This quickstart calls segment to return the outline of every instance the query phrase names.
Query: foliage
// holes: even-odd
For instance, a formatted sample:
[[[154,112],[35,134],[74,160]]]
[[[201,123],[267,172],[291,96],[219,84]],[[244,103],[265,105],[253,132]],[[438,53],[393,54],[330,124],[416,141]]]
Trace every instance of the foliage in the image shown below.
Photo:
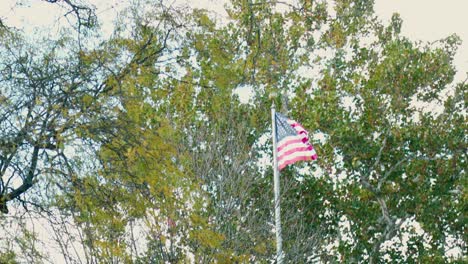
[[[0,208],[4,214],[20,211],[19,202],[51,223],[65,259],[71,262],[81,258],[87,263],[213,263],[272,262],[275,255],[272,194],[272,169],[267,161],[271,157],[270,126],[270,94],[277,93],[275,100],[282,112],[301,122],[310,132],[320,157],[317,163],[291,165],[281,173],[285,258],[290,263],[327,262],[389,263],[464,261],[461,257],[449,258],[450,249],[466,255],[466,231],[464,225],[466,197],[466,82],[455,83],[453,59],[461,39],[454,35],[430,44],[416,42],[401,35],[402,20],[396,13],[386,26],[374,14],[372,0],[308,1],[285,2],[258,0],[232,0],[226,8],[229,19],[219,26],[206,10],[179,9],[157,1],[138,1],[121,13],[111,38],[97,40],[83,34],[76,39],[63,36],[57,40],[46,40],[36,45],[29,43],[19,32],[1,31],[0,90]],[[0,253],[0,261],[14,261],[16,251]],[[244,103],[238,91],[252,91],[252,96]],[[77,246],[82,252],[70,258],[67,248]],[[37,262],[43,255],[33,246]],[[33,232],[25,230],[24,235],[34,240]]]
[[[14,264],[18,263],[15,259],[15,253],[11,251],[7,251],[9,252],[1,253],[0,254],[0,261],[1,263],[10,264]]]

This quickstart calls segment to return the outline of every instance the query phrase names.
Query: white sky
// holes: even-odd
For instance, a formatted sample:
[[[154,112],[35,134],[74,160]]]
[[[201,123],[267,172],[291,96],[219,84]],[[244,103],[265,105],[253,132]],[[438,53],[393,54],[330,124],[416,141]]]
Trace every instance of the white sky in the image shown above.
[[[383,21],[388,22],[394,12],[399,12],[403,20],[403,26],[402,31],[404,35],[409,37],[413,40],[420,40],[424,42],[431,42],[448,36],[454,32],[461,37],[463,41],[454,61],[458,71],[456,78],[458,81],[463,80],[467,77],[468,69],[468,16],[466,12],[468,9],[468,0],[375,0],[375,10],[378,15]],[[58,24],[67,22],[58,15],[57,11],[59,11],[56,4],[50,4],[40,0],[0,0],[0,17],[8,25],[23,28],[31,28],[31,25],[46,25],[50,30],[52,35],[57,34]],[[120,0],[86,0],[95,4],[97,8],[97,12],[99,17],[109,18],[113,17],[114,11],[119,9],[129,1]],[[227,0],[171,0],[167,2],[183,3],[200,8],[205,8],[213,11],[219,14],[221,18],[226,15],[223,9],[223,4]]]
[[[463,41],[455,58],[455,64],[458,71],[456,78],[457,82],[467,79],[468,69],[468,0],[375,0],[375,12],[384,22],[388,23],[393,13],[399,13],[403,20],[402,33],[413,41],[420,40],[423,42],[430,42],[447,37],[455,32]],[[200,0],[196,1],[186,0],[177,0],[177,2],[183,2],[196,7],[208,9],[220,14],[221,17],[226,16],[223,7],[224,0]]]
[[[385,21],[389,21],[393,13],[398,12],[403,21],[402,33],[414,40],[418,40],[431,42],[448,36],[454,32],[461,37],[463,42],[455,58],[455,62],[458,72],[456,79],[459,81],[466,80],[468,69],[468,0],[375,0],[375,7],[376,13]]]

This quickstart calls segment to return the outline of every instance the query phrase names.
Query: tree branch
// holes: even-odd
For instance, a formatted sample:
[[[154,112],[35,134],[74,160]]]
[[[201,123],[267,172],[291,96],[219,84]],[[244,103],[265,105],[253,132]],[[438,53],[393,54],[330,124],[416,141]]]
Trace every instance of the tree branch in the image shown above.
[[[9,193],[0,197],[0,210],[4,213],[8,213],[7,205],[6,204],[10,201],[14,199],[15,199],[28,190],[33,186],[33,180],[35,173],[36,170],[40,147],[39,146],[35,146],[33,150],[32,156],[31,159],[31,165],[29,168],[27,175],[21,186],[13,190]]]

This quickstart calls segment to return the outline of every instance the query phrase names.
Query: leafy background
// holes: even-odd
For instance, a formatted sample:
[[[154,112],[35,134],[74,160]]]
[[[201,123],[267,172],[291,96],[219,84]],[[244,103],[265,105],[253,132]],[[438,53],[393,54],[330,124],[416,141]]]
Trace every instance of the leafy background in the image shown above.
[[[404,20],[396,13],[385,23],[377,17],[372,0],[308,1],[290,2],[233,0],[226,5],[227,20],[222,20],[210,11],[156,1],[136,1],[124,7],[112,6],[102,12],[89,1],[41,1],[59,9],[62,15],[54,22],[58,29],[56,34],[41,28],[34,34],[14,28],[2,19],[0,50],[1,157],[0,222],[2,229],[0,259],[8,263],[48,263],[60,258],[66,263],[224,263],[271,262],[275,255],[272,207],[272,171],[268,161],[271,155],[269,108],[271,93],[277,93],[276,102],[280,110],[309,127],[319,158],[318,162],[292,165],[281,174],[284,237],[286,262],[406,263],[421,262],[438,263],[466,261],[466,229],[464,223],[466,212],[466,80],[459,78],[453,61],[462,40],[455,34],[430,43],[413,40],[403,34]],[[104,13],[120,9],[112,27],[105,23]],[[34,1],[17,1],[15,8],[32,8]],[[251,94],[248,101],[238,95],[247,91]]]

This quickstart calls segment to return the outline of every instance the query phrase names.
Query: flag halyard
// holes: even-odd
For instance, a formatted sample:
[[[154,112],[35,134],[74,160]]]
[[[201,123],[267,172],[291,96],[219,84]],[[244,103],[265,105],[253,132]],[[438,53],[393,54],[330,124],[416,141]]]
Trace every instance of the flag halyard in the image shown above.
[[[279,113],[275,113],[276,138],[277,146],[277,151],[278,171],[289,165],[299,161],[315,160],[317,159],[317,155],[313,147],[309,142],[308,133],[300,124],[295,121],[290,119]]]

